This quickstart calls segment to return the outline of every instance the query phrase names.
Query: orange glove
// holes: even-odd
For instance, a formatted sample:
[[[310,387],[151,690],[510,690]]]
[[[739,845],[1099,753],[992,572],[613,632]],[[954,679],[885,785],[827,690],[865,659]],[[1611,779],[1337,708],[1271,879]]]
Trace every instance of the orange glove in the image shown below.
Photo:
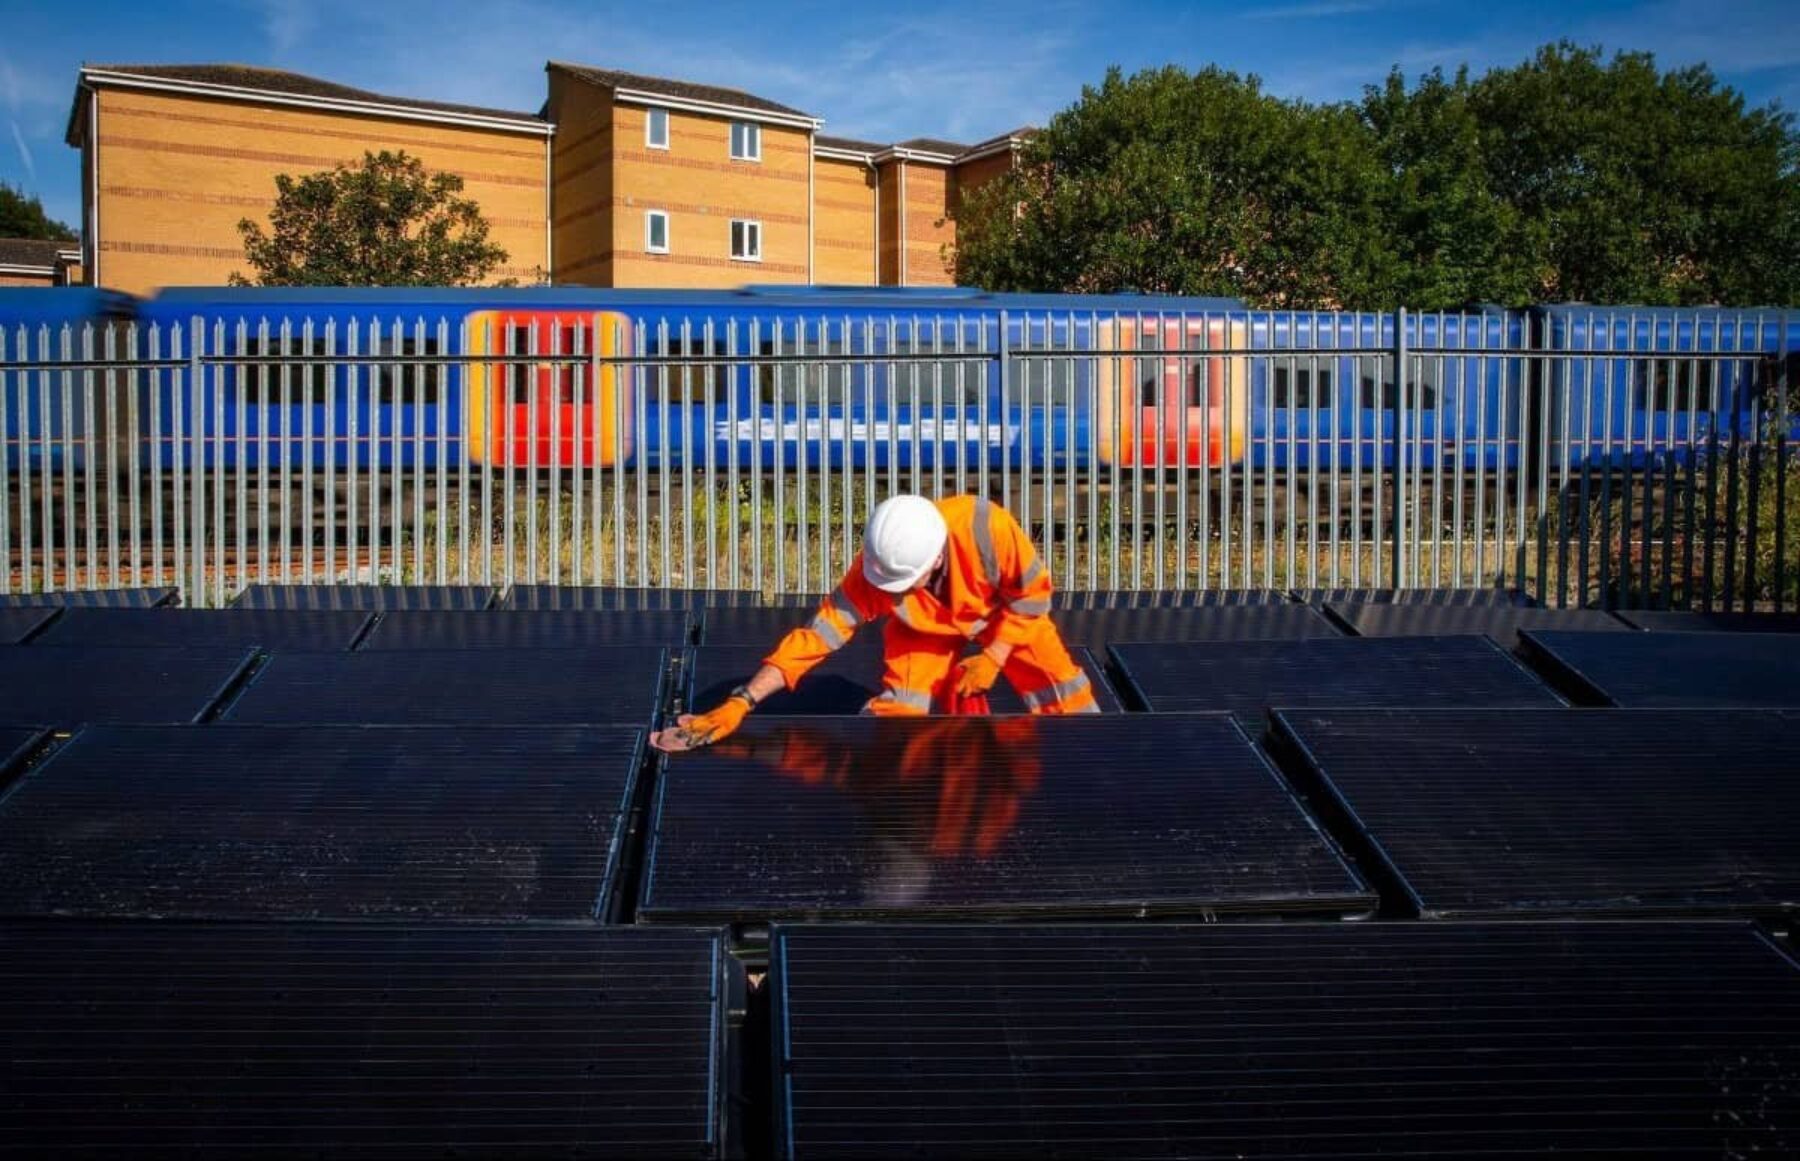
[[[960,696],[966,698],[985,695],[996,684],[1002,668],[986,651],[964,659],[958,665],[953,676],[955,692]]]
[[[736,731],[750,712],[752,705],[748,699],[734,694],[713,711],[699,715],[682,715],[676,724],[687,736],[688,746],[698,748],[723,739]]]

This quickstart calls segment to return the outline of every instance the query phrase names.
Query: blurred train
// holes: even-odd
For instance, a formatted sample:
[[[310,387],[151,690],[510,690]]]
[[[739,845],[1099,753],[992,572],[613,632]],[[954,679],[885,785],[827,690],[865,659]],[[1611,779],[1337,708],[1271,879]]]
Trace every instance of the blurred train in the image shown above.
[[[142,300],[86,289],[0,290],[0,421],[9,471],[59,461],[68,432],[100,431],[99,405],[112,407],[108,430],[134,431],[151,467],[603,469],[1028,468],[1062,472],[1417,469],[1493,470],[1519,467],[1531,448],[1555,445],[1579,462],[1635,466],[1721,436],[1762,434],[1771,399],[1791,381],[1800,340],[1800,312],[1566,306],[1437,314],[1261,311],[1231,299],[993,294],[959,289],[752,287],[739,290],[176,288]],[[135,373],[84,376],[78,370],[131,359]]]

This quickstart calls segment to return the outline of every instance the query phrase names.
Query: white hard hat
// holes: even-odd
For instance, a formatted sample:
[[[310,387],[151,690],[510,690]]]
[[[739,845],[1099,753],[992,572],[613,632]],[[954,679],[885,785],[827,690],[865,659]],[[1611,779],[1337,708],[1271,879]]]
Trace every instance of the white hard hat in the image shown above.
[[[935,504],[919,495],[899,495],[884,501],[875,508],[866,526],[863,544],[863,569],[865,578],[878,589],[893,593],[905,591],[920,581],[934,566],[947,540],[947,527]]]

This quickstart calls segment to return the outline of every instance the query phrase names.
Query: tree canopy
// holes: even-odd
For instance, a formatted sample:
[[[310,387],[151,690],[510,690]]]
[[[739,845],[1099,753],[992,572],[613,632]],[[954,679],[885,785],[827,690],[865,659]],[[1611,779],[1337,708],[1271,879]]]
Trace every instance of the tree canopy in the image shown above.
[[[296,178],[284,174],[276,176],[277,198],[266,230],[249,218],[239,223],[247,260],[256,272],[255,280],[233,273],[232,284],[343,286],[446,286],[479,283],[507,258],[507,251],[488,241],[489,227],[475,201],[460,196],[464,181],[454,173],[428,172],[420,160],[404,152],[366,152],[360,162]]]
[[[38,197],[31,196],[5,183],[0,183],[0,238],[12,238],[69,241],[77,240],[77,234],[67,225],[48,216]]]
[[[1116,68],[1027,142],[1013,171],[969,193],[957,208],[957,281],[1000,290],[1224,294],[1269,307],[1430,308],[1572,299],[1660,304],[1792,302],[1800,290],[1800,151],[1790,117],[1777,108],[1753,109],[1702,65],[1663,73],[1647,53],[1613,56],[1563,43],[1544,47],[1528,62],[1478,78],[1431,72],[1410,87],[1397,69],[1355,103],[1315,105],[1266,96],[1257,79],[1209,68],[1191,74],[1172,66],[1124,77]]]

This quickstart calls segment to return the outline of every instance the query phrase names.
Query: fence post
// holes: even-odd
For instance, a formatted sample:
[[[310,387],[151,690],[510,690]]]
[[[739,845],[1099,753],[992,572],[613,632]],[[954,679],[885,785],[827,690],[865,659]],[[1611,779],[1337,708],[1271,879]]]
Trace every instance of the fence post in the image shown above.
[[[1395,314],[1393,396],[1394,422],[1392,510],[1391,521],[1393,544],[1390,560],[1390,588],[1402,589],[1407,573],[1406,549],[1407,527],[1407,477],[1406,454],[1408,446],[1408,409],[1406,405],[1406,367],[1407,353],[1406,330],[1407,312],[1403,306]]]

